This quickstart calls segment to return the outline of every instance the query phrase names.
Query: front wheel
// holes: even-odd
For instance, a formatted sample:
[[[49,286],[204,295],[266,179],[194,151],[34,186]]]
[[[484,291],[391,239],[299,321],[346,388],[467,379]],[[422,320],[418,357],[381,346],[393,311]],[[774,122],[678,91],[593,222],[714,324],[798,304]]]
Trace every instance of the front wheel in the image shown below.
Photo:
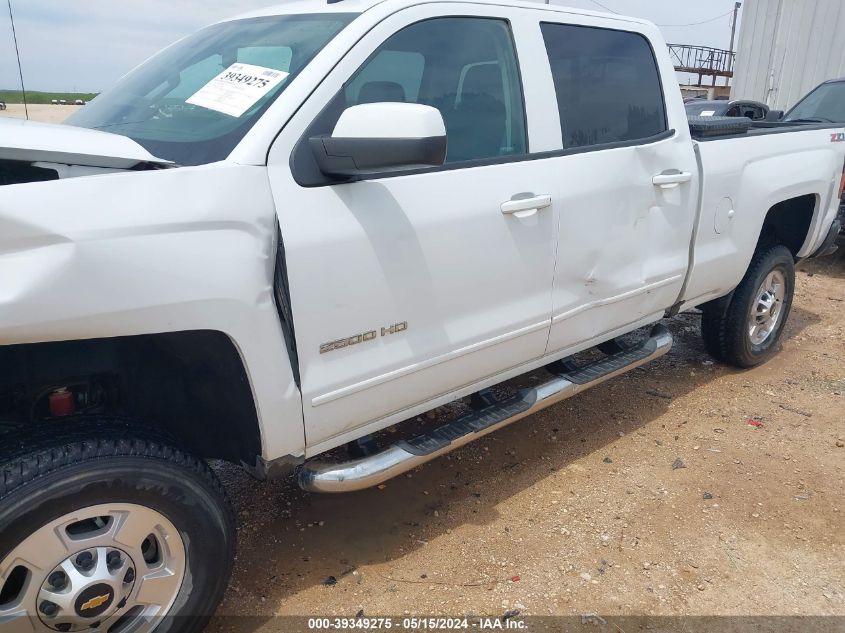
[[[758,248],[744,277],[727,304],[719,301],[703,308],[702,321],[702,334],[707,351],[717,359],[740,368],[750,368],[766,361],[775,353],[792,305],[795,282],[794,260],[790,251],[783,245]]]
[[[4,447],[0,457],[0,628],[4,633],[31,632],[196,633],[202,629],[225,591],[234,553],[234,524],[220,485],[205,463],[154,437],[146,437],[130,427],[85,423],[71,431],[53,430],[49,436],[18,438],[14,448]]]

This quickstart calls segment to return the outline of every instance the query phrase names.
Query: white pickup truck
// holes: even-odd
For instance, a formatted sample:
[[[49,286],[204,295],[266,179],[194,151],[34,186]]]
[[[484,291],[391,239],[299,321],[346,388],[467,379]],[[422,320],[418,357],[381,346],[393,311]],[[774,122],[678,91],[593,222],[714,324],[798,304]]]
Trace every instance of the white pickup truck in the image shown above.
[[[699,307],[706,347],[718,360],[751,368],[775,352],[793,300],[795,261],[831,250],[845,161],[843,126],[755,124],[740,119],[688,121],[668,54],[657,27],[643,21],[532,3],[401,0],[295,1],[210,26],[165,49],[59,126],[5,120],[0,127],[0,620],[2,631],[199,631],[224,593],[233,554],[234,523],[220,486],[205,459],[239,462],[260,478],[292,472],[307,491],[342,492],[372,486],[667,352],[673,341],[661,318]],[[469,396],[472,412],[430,428],[419,426],[418,414]],[[495,397],[490,386],[543,367],[548,381],[509,397]],[[606,354],[584,366],[569,357],[595,346]],[[617,338],[653,325],[640,342],[623,345]],[[396,424],[402,432],[380,438],[379,431]]]

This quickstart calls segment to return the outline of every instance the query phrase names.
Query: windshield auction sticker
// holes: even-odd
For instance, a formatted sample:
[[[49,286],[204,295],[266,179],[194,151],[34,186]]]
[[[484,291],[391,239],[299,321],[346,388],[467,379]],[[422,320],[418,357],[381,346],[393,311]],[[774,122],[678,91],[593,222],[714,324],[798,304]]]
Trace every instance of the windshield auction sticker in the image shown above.
[[[288,77],[289,73],[282,71],[254,65],[239,63],[235,63],[214,78],[188,99],[186,103],[217,111],[235,117],[240,117],[262,98]]]

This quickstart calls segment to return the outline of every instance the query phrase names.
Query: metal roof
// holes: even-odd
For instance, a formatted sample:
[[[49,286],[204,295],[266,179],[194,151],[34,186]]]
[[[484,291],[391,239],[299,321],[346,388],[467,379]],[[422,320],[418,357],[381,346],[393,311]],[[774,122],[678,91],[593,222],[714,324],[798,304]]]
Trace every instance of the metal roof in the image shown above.
[[[580,9],[523,0],[342,0],[334,2],[323,0],[294,0],[269,6],[235,16],[233,19],[305,13],[362,13],[374,7],[382,4],[399,8],[434,2],[461,2],[471,4],[487,4],[497,6],[509,6],[542,10],[575,15],[592,16],[629,23],[650,25],[648,21],[637,18],[608,13]]]

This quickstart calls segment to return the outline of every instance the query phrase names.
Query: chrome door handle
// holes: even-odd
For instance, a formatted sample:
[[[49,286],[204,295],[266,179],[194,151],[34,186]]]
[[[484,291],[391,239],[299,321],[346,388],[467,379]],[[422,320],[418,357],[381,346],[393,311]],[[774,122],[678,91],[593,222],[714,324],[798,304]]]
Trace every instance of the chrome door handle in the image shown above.
[[[662,173],[654,176],[652,180],[653,185],[665,188],[674,188],[680,184],[690,182],[692,178],[692,174],[689,172],[672,172],[668,173]]]
[[[539,195],[526,198],[514,199],[505,202],[501,204],[501,212],[504,214],[512,214],[519,218],[526,217],[534,214],[539,210],[551,206],[552,200],[551,195]]]

